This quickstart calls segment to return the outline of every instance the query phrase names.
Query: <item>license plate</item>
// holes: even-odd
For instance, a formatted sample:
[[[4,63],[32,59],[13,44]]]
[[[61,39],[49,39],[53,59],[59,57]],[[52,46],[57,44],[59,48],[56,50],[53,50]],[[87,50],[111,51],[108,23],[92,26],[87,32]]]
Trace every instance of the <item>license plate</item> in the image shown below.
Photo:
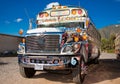
[[[35,70],[43,70],[43,64],[35,64]]]

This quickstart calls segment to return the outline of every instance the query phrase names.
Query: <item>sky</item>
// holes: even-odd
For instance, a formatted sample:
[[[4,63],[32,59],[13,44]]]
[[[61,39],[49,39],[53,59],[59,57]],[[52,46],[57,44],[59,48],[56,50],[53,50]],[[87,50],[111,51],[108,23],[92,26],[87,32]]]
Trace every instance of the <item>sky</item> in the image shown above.
[[[29,26],[29,18],[33,18],[34,22],[36,19],[36,15],[41,11],[42,11],[53,4],[69,5],[78,6],[85,8],[87,10],[90,17],[97,29],[100,29],[107,26],[115,24],[120,24],[120,0],[0,0],[0,33],[4,34],[17,35],[17,36],[19,35],[18,33],[20,29],[23,29],[25,34]],[[34,26],[35,28],[35,25]]]

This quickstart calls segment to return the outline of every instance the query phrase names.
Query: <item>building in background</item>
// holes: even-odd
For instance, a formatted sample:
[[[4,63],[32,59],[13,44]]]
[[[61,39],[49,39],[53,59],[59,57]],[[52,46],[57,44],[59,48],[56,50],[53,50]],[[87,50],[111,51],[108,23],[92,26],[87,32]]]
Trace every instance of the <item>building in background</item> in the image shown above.
[[[0,34],[0,55],[2,53],[15,52],[17,51],[18,47],[18,45],[22,39],[22,37],[10,35],[4,34]]]

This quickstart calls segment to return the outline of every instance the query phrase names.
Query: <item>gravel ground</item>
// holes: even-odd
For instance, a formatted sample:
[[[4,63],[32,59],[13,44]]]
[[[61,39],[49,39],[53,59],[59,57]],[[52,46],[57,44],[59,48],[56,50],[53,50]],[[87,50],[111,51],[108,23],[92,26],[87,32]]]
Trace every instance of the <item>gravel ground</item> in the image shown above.
[[[21,75],[19,73],[19,67],[17,63],[17,57],[0,57],[0,84],[75,84],[72,82],[72,78],[71,74],[67,75],[65,75],[58,73],[60,74],[55,73],[41,72],[37,72],[34,77],[29,79],[21,77]],[[120,61],[116,60],[116,58],[115,54],[112,54],[102,53],[100,59],[100,63],[95,65],[91,65],[89,66],[89,70],[87,75],[83,84],[120,84]]]

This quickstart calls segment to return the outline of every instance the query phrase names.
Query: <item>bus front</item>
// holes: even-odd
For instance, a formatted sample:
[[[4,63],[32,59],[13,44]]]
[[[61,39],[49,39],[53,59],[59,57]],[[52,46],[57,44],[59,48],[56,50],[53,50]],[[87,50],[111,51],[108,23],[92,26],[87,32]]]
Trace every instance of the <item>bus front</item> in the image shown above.
[[[87,48],[85,47],[88,41],[87,29],[89,24],[89,19],[87,13],[85,9],[78,7],[68,6],[53,6],[53,8],[44,10],[37,15],[37,19],[36,24],[37,22],[37,28],[33,29],[27,31],[27,33],[25,37],[25,43],[21,43],[19,49],[18,54],[20,68],[22,68],[21,74],[22,73],[24,68],[24,77],[31,77],[35,74],[29,75],[27,73],[28,71],[45,70],[57,70],[69,69],[73,68],[77,66],[80,60],[81,56],[83,56],[82,58],[86,63],[88,59],[87,52]],[[84,68],[84,67],[85,66],[81,67]],[[26,73],[25,71],[26,69]]]

